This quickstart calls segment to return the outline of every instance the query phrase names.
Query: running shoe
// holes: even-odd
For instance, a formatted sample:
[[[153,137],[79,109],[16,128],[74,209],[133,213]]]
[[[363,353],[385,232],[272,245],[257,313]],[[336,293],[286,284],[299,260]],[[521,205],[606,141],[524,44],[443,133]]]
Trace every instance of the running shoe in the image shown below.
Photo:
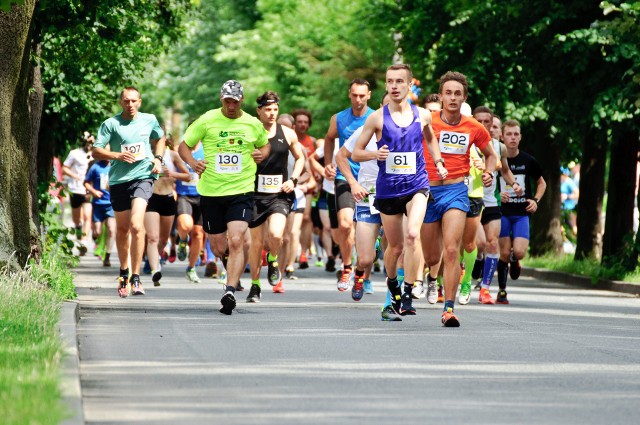
[[[402,293],[401,289],[399,285],[391,286],[389,284],[389,279],[387,278],[386,282],[388,290],[390,291],[391,297],[391,302],[392,302],[391,306],[396,313],[400,314],[401,301],[402,297]]]
[[[412,315],[416,315],[416,311],[414,307],[412,305],[412,297],[410,293],[404,293],[401,298],[400,304],[400,308],[399,312],[401,316]]]
[[[285,293],[285,289],[281,280],[274,286],[273,285],[272,292],[275,293]]]
[[[104,255],[103,266],[104,267],[111,267],[110,256],[110,254],[108,253]]]
[[[207,263],[205,268],[204,277],[215,278],[217,278],[218,274],[218,270],[217,265],[214,261],[211,261]]]
[[[357,277],[354,279],[354,283],[352,289],[352,299],[355,301],[360,301],[362,298],[364,294],[364,282],[365,282],[363,277]]]
[[[341,273],[340,277],[337,283],[337,289],[341,292],[343,292],[349,289],[349,282],[351,279],[352,273],[350,269],[343,269]]]
[[[460,286],[459,300],[459,304],[464,305],[469,304],[471,296],[471,283],[469,282],[463,282]]]
[[[152,271],[152,281],[155,287],[156,285],[156,287],[160,286],[160,281],[162,277],[162,274],[160,270],[155,270],[157,271]]]
[[[152,272],[152,270],[149,262],[148,259],[145,259],[145,262],[143,268],[143,273],[146,274],[151,274]]]
[[[482,259],[478,259],[476,258],[473,269],[472,270],[472,279],[477,280],[481,278],[483,273],[484,267],[484,258]]]
[[[369,279],[365,279],[364,282],[364,293],[367,294],[372,294],[374,293],[374,289],[372,285],[372,283]]]
[[[503,290],[499,291],[499,292],[495,301],[498,304],[509,304],[509,302],[507,296],[507,292]]]
[[[236,290],[237,292],[241,292],[245,290],[245,289],[242,285],[240,280],[239,279],[237,286],[236,285]]]
[[[479,300],[480,304],[488,304],[492,305],[496,303],[495,302],[491,296],[490,293],[489,289],[485,288],[481,288],[479,296]]]
[[[426,294],[425,293],[424,283],[422,282],[416,282],[412,290],[411,297],[414,299],[420,299],[424,298]]]
[[[448,311],[444,311],[442,315],[441,319],[443,326],[448,327],[459,327],[460,323],[457,317],[453,314],[453,310],[450,308],[446,310]]]
[[[85,256],[85,255],[87,252],[88,251],[86,246],[82,243],[80,243],[78,247],[79,255],[80,256]]]
[[[267,268],[268,266],[267,278],[268,276],[268,281],[271,286],[275,286],[276,284],[282,280],[282,278],[281,273],[279,269],[279,265],[277,261],[268,261]]]
[[[132,295],[136,296],[141,295],[145,295],[145,292],[140,281],[140,277],[136,275],[132,277],[131,282]]]
[[[373,270],[375,273],[379,273],[381,270],[380,265],[378,261],[379,260],[376,260],[373,265]]]
[[[174,246],[172,244],[168,258],[169,263],[174,263],[176,259],[176,251]]]
[[[187,241],[185,240],[179,240],[177,251],[177,257],[179,261],[185,261],[187,257]]]
[[[160,256],[161,261],[166,262],[168,260],[168,256],[169,256],[166,250],[163,250],[163,251]]]
[[[201,283],[201,281],[197,274],[196,270],[195,268],[191,268],[186,270],[186,276],[188,280],[192,283]]]
[[[219,311],[224,314],[229,315],[231,315],[236,306],[236,301],[234,295],[230,292],[226,292],[221,299],[221,304],[222,306]]]
[[[429,304],[434,304],[437,302],[444,302],[439,300],[442,296],[441,292],[441,288],[437,288],[437,281],[427,281],[427,286],[426,297]]]
[[[297,280],[299,278],[292,273],[294,273],[294,269],[292,268],[288,268],[286,269],[285,270],[285,275],[287,279],[293,280]]]
[[[117,278],[118,282],[118,293],[121,298],[125,298],[129,296],[130,292],[130,287],[129,280],[128,276],[120,276]]]
[[[325,271],[330,272],[335,272],[336,270],[335,264],[335,260],[333,257],[329,257],[325,266]]]
[[[307,256],[304,253],[300,255],[299,260],[299,269],[308,269],[309,267]]]
[[[512,250],[509,261],[510,266],[509,267],[509,274],[512,280],[517,280],[519,277],[521,273],[521,267],[520,262],[514,255]]]
[[[315,262],[314,266],[317,267],[322,267],[324,264],[320,258]]]
[[[438,286],[437,289],[437,303],[444,303],[444,299],[443,290],[442,286]]]
[[[403,320],[399,317],[398,317],[394,309],[390,306],[386,306],[382,309],[381,314],[381,320],[384,321],[401,321]]]
[[[248,295],[246,301],[248,303],[258,303],[260,302],[261,294],[261,287],[256,284],[252,284]]]

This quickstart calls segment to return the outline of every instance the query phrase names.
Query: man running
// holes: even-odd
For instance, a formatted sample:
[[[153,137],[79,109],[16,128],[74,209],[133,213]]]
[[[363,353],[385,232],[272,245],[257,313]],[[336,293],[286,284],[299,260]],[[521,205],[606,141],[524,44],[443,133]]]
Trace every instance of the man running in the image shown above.
[[[405,64],[398,64],[388,67],[386,74],[386,89],[390,99],[390,103],[372,114],[366,121],[362,133],[358,139],[352,155],[354,161],[378,160],[379,172],[377,179],[374,206],[380,212],[388,243],[384,256],[384,263],[387,273],[387,285],[393,300],[393,310],[401,315],[415,315],[411,294],[415,281],[418,277],[421,252],[420,245],[420,230],[427,206],[429,194],[429,183],[423,151],[423,136],[432,157],[436,158],[435,165],[437,169],[434,173],[444,180],[447,176],[447,171],[442,164],[439,147],[431,127],[431,117],[429,112],[408,103],[407,98],[411,84],[412,74],[410,67]],[[397,273],[397,262],[404,249],[405,280],[403,290],[398,286]],[[378,151],[373,152],[365,151],[366,146],[374,134],[377,140]],[[392,312],[383,310],[382,314],[383,320],[396,320],[391,317]],[[407,229],[405,234],[403,228],[403,215],[407,215]]]
[[[361,79],[355,79],[351,81],[349,89],[350,107],[332,116],[330,121],[330,125],[325,138],[324,155],[328,175],[335,174],[335,200],[338,222],[337,243],[340,247],[343,264],[343,269],[337,285],[340,292],[348,289],[352,273],[351,259],[355,236],[354,229],[354,218],[355,202],[351,191],[357,187],[351,187],[340,170],[336,170],[333,161],[335,138],[339,138],[339,148],[343,146],[346,141],[359,127],[363,126],[367,118],[374,110],[367,105],[371,95],[368,81]],[[356,186],[359,165],[355,160],[350,160],[351,169]]]
[[[144,217],[148,201],[152,195],[153,183],[158,173],[162,171],[162,160],[165,148],[165,134],[154,114],[138,113],[142,101],[140,93],[135,87],[127,87],[121,91],[119,101],[122,112],[106,120],[100,127],[93,151],[94,158],[98,160],[110,160],[109,183],[112,206],[115,212],[116,226],[116,243],[120,265],[118,293],[121,297],[127,297],[132,289],[134,295],[144,295],[144,290],[140,281],[140,267],[144,252],[145,240]],[[129,253],[131,258],[131,280],[129,283]],[[105,149],[108,143],[110,150]]]
[[[258,164],[255,182],[255,201],[254,218],[250,225],[251,237],[251,246],[249,256],[252,283],[247,302],[259,302],[261,294],[260,275],[262,260],[262,249],[266,246],[267,250],[268,282],[273,288],[274,293],[284,293],[282,278],[285,262],[279,265],[278,256],[282,246],[287,217],[293,204],[294,190],[303,171],[305,158],[295,132],[289,128],[276,123],[278,115],[280,99],[276,92],[269,91],[257,98],[257,111],[259,118],[268,134],[270,149],[269,157]],[[293,155],[295,162],[292,173],[288,176],[288,161],[289,151]]]
[[[116,227],[113,209],[111,205],[108,180],[110,166],[109,161],[105,160],[96,161],[89,169],[85,177],[84,185],[86,189],[92,196],[92,221],[93,225],[92,234],[93,238],[97,241],[102,234],[103,228],[103,224],[106,224],[107,231],[107,235],[103,257],[103,267],[111,267],[110,256],[115,237]]]
[[[264,127],[259,120],[245,112],[241,108],[244,97],[242,85],[238,81],[230,80],[223,84],[220,94],[221,108],[208,111],[195,121],[187,130],[179,147],[179,153],[182,158],[200,177],[197,189],[201,196],[201,203],[204,230],[208,234],[214,254],[222,258],[228,248],[226,291],[221,300],[221,313],[231,315],[236,306],[235,292],[246,264],[243,251],[244,237],[253,216],[254,201],[253,196],[256,168],[256,163],[269,155],[270,147]],[[204,160],[195,160],[191,151],[201,140],[204,150]]]

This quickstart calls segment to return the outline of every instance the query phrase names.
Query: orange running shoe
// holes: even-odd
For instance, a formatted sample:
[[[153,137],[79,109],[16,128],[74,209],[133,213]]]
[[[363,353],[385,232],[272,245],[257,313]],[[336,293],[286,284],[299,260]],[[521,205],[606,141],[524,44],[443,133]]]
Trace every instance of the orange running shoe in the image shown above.
[[[457,317],[453,314],[453,310],[450,308],[446,310],[448,311],[444,311],[441,319],[443,326],[448,327],[459,327],[460,323]]]
[[[480,304],[491,304],[491,305],[495,304],[495,302],[491,296],[488,288],[481,288],[479,296],[479,300]]]
[[[285,293],[285,290],[282,281],[279,281],[272,289],[273,293]]]

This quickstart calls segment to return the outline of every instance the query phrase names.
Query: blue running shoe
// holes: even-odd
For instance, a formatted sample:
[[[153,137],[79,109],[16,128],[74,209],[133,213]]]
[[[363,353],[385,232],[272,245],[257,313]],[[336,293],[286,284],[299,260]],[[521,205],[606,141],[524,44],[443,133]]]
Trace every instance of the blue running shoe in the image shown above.
[[[151,274],[152,270],[149,262],[146,258],[143,269],[143,273],[147,274]]]
[[[364,282],[364,293],[367,294],[372,294],[374,293],[374,289],[373,288],[372,283],[369,279],[365,279]]]
[[[364,279],[361,277],[356,277],[353,284],[352,291],[352,299],[355,301],[360,301],[362,298],[364,294]]]
[[[381,314],[381,320],[384,321],[401,321],[403,320],[399,317],[397,315],[393,308],[390,306],[386,306],[382,309]]]

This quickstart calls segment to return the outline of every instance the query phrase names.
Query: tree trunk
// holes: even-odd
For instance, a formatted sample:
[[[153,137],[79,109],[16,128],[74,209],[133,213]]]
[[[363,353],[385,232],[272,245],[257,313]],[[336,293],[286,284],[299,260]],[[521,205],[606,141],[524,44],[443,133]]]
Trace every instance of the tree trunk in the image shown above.
[[[621,266],[624,271],[634,270],[636,265],[631,255],[634,250],[633,241],[633,217],[634,209],[637,159],[640,134],[627,123],[615,123],[612,129],[612,138],[608,187],[608,196],[603,247],[602,263],[610,267],[617,264]]]
[[[600,259],[602,252],[602,223],[601,219],[603,202],[607,147],[607,137],[606,130],[592,128],[585,137],[583,152],[580,169],[580,194],[577,209],[577,226],[578,230],[576,251],[574,259],[578,260],[589,258]]]
[[[24,265],[32,249],[33,237],[37,241],[38,230],[33,218],[30,170],[36,159],[33,155],[32,138],[32,128],[29,98],[29,80],[31,69],[31,57],[30,28],[36,0],[26,0],[21,6],[13,6],[9,12],[0,11],[0,71],[0,264]]]
[[[533,257],[550,253],[557,254],[561,252],[563,243],[561,219],[560,184],[560,170],[561,158],[558,144],[549,140],[547,136],[550,132],[548,122],[537,121],[525,129],[531,131],[524,135],[521,149],[533,155],[538,161],[543,171],[543,177],[547,184],[545,193],[539,204],[537,212],[531,216],[530,253]],[[526,135],[536,135],[537,139],[526,140]]]

